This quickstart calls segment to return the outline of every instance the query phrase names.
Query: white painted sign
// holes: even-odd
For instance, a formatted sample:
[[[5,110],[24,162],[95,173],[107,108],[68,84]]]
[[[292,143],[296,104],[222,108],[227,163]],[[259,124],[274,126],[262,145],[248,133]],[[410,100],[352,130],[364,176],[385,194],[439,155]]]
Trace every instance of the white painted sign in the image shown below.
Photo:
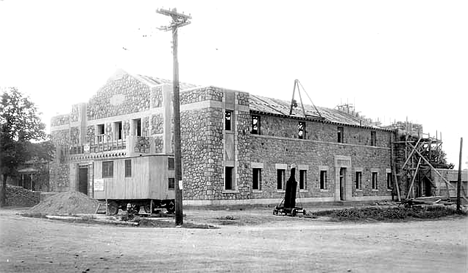
[[[104,191],[104,180],[102,179],[95,179],[94,182],[94,191]]]
[[[179,189],[182,190],[183,190],[183,182],[181,179],[179,182]]]

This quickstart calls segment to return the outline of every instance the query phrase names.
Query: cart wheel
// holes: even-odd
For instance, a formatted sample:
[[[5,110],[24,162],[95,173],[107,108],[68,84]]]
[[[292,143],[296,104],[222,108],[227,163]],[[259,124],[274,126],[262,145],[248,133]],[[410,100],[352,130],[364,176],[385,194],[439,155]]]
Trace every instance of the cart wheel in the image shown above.
[[[117,203],[118,202],[112,201],[108,203],[108,214],[111,215],[116,215],[118,213],[119,207]]]
[[[136,205],[132,206],[132,207],[134,215],[135,214],[139,214],[140,208],[140,206],[139,205]]]
[[[293,208],[291,212],[292,217],[293,216],[296,216],[297,212],[295,208]]]
[[[175,211],[175,204],[171,201],[170,203],[166,205],[166,209],[169,214],[173,214]]]
[[[276,209],[273,210],[273,215],[278,215],[278,210]]]
[[[306,210],[304,208],[303,213],[303,215],[306,215]]]

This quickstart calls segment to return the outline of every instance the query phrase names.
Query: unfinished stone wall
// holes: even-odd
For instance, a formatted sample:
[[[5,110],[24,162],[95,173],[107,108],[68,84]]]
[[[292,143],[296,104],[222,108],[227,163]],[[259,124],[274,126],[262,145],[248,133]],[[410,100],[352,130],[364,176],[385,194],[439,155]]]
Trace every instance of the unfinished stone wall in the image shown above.
[[[54,160],[51,162],[49,171],[50,179],[50,191],[66,191],[70,190],[69,176],[70,172],[70,167],[68,163],[68,156],[70,141],[70,131],[68,128],[63,130],[57,130],[51,132],[51,139],[56,146],[56,150]]]
[[[150,87],[139,80],[130,75],[125,73],[121,73],[108,81],[106,85],[99,90],[95,96],[91,98],[87,106],[87,116],[88,120],[93,120],[139,112],[150,109]],[[158,101],[156,93],[153,97],[154,101]]]
[[[182,105],[187,104],[204,101],[210,100],[215,101],[222,101],[223,96],[223,92],[221,89],[214,87],[204,87],[206,88],[202,88],[194,90],[184,91],[180,93],[180,104]]]
[[[223,169],[223,141],[222,143],[223,114],[221,109],[216,109],[207,108],[203,109],[191,110],[181,112],[181,134],[183,161],[184,199],[193,200],[222,199],[221,192],[224,186],[222,177]]]
[[[306,135],[305,139],[311,140],[331,142],[337,142],[337,135],[338,127],[343,127],[344,131],[343,143],[365,145],[371,145],[371,131],[375,131],[376,135],[376,146],[381,147],[390,147],[390,134],[386,131],[375,129],[370,129],[359,127],[310,121],[265,115],[260,115],[260,129],[261,135],[298,139],[298,122],[306,122]]]
[[[181,116],[182,149],[183,155],[184,182],[184,198],[188,200],[225,200],[246,199],[251,197],[250,180],[251,173],[249,163],[250,151],[249,130],[251,117],[248,111],[235,111],[235,116],[236,162],[236,190],[224,191],[224,113],[225,109],[221,107],[210,107],[198,109],[182,111]],[[197,103],[209,100],[223,102],[224,92],[234,92],[236,91],[227,91],[214,87],[209,87],[181,93],[181,101],[185,104]],[[248,93],[237,92],[236,104],[248,105]]]
[[[347,183],[352,183],[352,197],[375,196],[387,196],[392,194],[387,189],[386,170],[390,168],[390,150],[385,148],[368,147],[360,145],[341,144],[329,142],[319,142],[315,141],[251,135],[251,161],[263,163],[262,176],[262,190],[253,194],[258,198],[282,198],[285,192],[277,191],[277,179],[276,164],[286,164],[289,166],[292,164],[308,166],[307,177],[307,192],[301,192],[302,197],[333,197],[335,194],[335,179],[336,175],[335,171],[335,156],[349,156],[351,159],[351,168],[346,169],[350,174],[351,179],[347,179]],[[328,179],[328,186],[326,190],[320,190],[320,166],[328,167],[327,175]],[[356,168],[362,169],[362,190],[356,190],[355,179],[355,174]],[[372,190],[371,179],[371,173],[372,169],[378,169],[378,190]],[[287,170],[286,177],[289,177],[289,170]],[[296,179],[298,182],[299,178],[297,173]]]

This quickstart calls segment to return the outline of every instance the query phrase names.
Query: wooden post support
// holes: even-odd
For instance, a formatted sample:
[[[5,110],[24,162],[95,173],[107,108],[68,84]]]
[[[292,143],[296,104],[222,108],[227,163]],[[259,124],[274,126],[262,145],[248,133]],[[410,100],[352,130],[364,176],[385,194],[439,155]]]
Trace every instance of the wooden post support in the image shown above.
[[[412,191],[413,185],[417,174],[421,163],[421,156],[418,161],[418,163],[414,174],[412,180],[410,187],[408,191],[407,198],[408,199]],[[414,193],[413,196],[414,198]]]
[[[457,211],[460,212],[461,210],[461,200],[460,195],[462,179],[462,171],[461,173],[462,167],[462,154],[463,138],[460,139],[460,143],[459,162],[458,178],[457,185]]]
[[[171,26],[159,28],[167,31],[172,30],[173,48],[172,47],[173,55],[173,102],[174,134],[174,152],[175,162],[174,166],[175,176],[175,223],[177,227],[183,225],[182,190],[182,166],[181,143],[180,114],[179,76],[178,54],[178,28],[190,24],[191,15],[179,14],[175,8],[171,10],[163,9],[159,9],[155,12],[172,17],[172,21]]]

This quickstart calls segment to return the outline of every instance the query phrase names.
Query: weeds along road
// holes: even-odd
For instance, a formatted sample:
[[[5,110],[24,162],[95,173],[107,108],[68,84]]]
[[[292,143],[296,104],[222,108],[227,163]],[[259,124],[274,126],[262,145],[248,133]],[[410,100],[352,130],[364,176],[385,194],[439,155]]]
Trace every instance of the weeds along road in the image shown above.
[[[67,222],[18,216],[14,210],[0,210],[0,272],[282,272],[286,271],[303,272],[468,272],[467,218],[448,218],[443,220],[388,223],[342,223],[319,220],[272,216],[270,211],[229,212],[242,220],[242,215],[247,215],[247,224],[239,226],[229,225],[214,229],[158,228],[128,227]],[[200,210],[186,211],[187,219],[203,219],[208,222],[226,213]],[[256,223],[252,224],[252,219],[261,219]]]

